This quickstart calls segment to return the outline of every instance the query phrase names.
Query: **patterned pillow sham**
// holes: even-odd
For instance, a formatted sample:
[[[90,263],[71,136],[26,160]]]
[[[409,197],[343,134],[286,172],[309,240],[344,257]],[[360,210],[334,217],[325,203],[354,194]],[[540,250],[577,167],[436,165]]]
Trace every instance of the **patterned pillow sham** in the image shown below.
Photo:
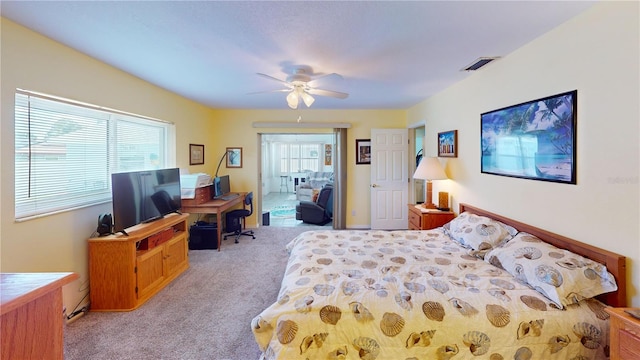
[[[517,229],[492,219],[467,212],[464,212],[448,223],[444,225],[444,230],[451,238],[465,247],[472,250],[468,253],[484,259],[485,253],[509,240],[517,234]]]
[[[541,240],[534,236],[524,232],[520,232],[511,240],[501,247],[495,248],[486,254],[485,261],[507,271],[519,281],[533,288],[553,302],[560,308],[577,303],[581,300],[617,290],[615,279],[607,270],[606,266],[566,250],[558,248]]]

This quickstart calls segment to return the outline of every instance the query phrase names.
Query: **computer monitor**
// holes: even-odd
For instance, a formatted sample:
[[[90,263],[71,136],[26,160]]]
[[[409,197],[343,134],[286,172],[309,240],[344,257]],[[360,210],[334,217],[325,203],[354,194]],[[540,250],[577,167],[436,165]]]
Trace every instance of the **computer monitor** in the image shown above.
[[[224,175],[215,178],[214,181],[215,196],[216,198],[222,196],[231,192],[230,187],[230,182],[229,175]]]

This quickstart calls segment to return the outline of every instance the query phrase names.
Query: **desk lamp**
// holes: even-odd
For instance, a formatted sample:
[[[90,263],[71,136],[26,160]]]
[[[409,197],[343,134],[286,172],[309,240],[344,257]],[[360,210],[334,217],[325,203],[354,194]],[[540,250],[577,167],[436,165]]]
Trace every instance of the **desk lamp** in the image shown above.
[[[230,150],[226,150],[222,157],[221,158],[218,165],[216,170],[215,175],[214,177],[218,178],[218,172],[220,167],[222,163],[225,158],[226,157],[233,153],[234,152]]]
[[[429,209],[437,209],[436,205],[432,203],[432,180],[444,180],[448,178],[437,157],[426,157],[420,162],[413,176],[414,179],[427,180],[426,200],[422,207]]]

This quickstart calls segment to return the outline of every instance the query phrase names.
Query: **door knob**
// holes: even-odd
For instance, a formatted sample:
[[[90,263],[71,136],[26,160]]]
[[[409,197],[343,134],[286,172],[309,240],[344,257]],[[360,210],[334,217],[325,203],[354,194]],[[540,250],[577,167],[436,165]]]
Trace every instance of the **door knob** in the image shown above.
[[[377,184],[373,184],[372,183],[371,187],[375,188],[379,186]]]

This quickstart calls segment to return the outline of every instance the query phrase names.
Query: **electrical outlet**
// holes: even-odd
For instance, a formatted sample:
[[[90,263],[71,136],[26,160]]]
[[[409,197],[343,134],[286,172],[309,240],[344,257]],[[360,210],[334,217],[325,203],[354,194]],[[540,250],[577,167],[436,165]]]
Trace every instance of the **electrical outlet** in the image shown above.
[[[351,216],[356,216],[356,210],[352,210],[351,214],[353,215]]]

